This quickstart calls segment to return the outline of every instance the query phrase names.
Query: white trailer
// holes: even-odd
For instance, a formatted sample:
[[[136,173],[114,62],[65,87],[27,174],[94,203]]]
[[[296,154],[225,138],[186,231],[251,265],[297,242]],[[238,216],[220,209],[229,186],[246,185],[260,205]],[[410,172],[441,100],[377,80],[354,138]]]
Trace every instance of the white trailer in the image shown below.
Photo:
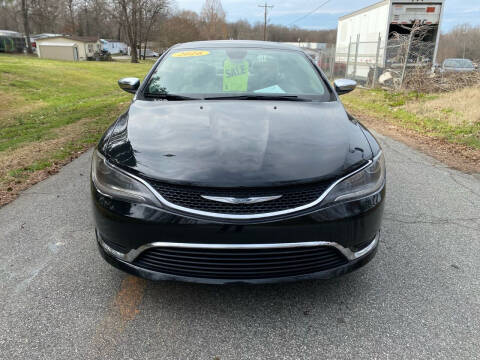
[[[395,67],[394,61],[387,51],[390,46],[389,41],[395,33],[404,35],[408,35],[414,24],[429,25],[429,30],[423,41],[431,43],[431,50],[422,57],[422,64],[428,62],[432,64],[436,62],[440,30],[445,0],[384,0],[339,18],[337,36],[335,60],[338,68],[341,63],[349,76],[361,80],[366,80],[376,63],[379,72],[388,67]]]

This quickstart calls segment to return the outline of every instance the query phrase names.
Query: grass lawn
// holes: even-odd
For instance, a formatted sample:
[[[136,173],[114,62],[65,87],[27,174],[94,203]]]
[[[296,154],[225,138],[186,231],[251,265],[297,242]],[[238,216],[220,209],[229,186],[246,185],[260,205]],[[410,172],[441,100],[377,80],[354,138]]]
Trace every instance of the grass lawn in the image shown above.
[[[0,163],[0,206],[10,201],[22,190],[47,176],[69,160],[97,142],[103,131],[127,108],[132,96],[118,89],[117,80],[122,77],[131,76],[143,78],[152,65],[151,61],[139,64],[123,62],[71,62],[55,61],[17,55],[0,54]],[[429,95],[399,93],[394,94],[379,90],[358,90],[341,98],[349,110],[363,118],[373,118],[400,126],[434,138],[440,138],[453,143],[463,144],[473,149],[480,150],[480,88],[470,88],[447,94]]]
[[[132,96],[120,90],[116,83],[119,78],[129,76],[143,78],[151,66],[152,62],[137,64],[110,62],[68,62],[47,60],[31,57],[0,54],[0,144],[0,205],[9,192],[13,193],[35,179],[36,173],[62,163],[96,142],[104,131],[127,107]]]
[[[342,97],[343,104],[353,113],[365,117],[372,117],[416,132],[433,138],[442,139],[452,143],[465,145],[473,149],[480,149],[480,87],[461,89],[455,92],[429,95],[414,93],[393,93],[382,90],[370,90],[358,89],[351,93]]]

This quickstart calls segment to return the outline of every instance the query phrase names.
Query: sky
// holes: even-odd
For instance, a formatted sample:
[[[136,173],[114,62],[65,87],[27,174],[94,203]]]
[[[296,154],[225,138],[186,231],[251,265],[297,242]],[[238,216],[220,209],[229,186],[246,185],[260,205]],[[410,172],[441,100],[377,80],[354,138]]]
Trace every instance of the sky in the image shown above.
[[[337,27],[337,21],[339,17],[377,2],[379,0],[332,0],[313,14],[299,21],[294,21],[313,10],[326,0],[267,0],[267,4],[275,6],[269,13],[269,23],[274,24],[298,26],[299,28],[320,30],[325,29],[333,29]],[[480,25],[480,0],[446,0],[445,10],[442,28],[443,32],[448,31],[457,25],[467,23],[473,25]],[[227,20],[230,21],[245,19],[252,23],[259,21],[263,21],[263,8],[258,7],[259,4],[263,4],[265,0],[221,0],[224,9],[227,15]],[[175,0],[179,9],[186,9],[200,12],[204,0]]]

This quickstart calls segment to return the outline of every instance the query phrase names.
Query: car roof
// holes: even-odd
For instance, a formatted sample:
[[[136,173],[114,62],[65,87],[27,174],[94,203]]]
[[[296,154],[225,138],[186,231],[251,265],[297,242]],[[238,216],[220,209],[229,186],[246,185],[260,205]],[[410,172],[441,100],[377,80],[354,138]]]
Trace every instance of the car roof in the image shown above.
[[[214,40],[212,41],[199,41],[183,43],[175,45],[171,48],[176,50],[181,49],[199,49],[208,47],[209,48],[249,47],[254,48],[274,49],[296,51],[303,52],[300,48],[292,45],[275,42],[258,41],[250,40]]]
[[[469,59],[459,58],[448,58],[443,61],[453,60],[457,61],[458,60],[463,60],[461,61],[465,60],[471,62],[473,62]]]

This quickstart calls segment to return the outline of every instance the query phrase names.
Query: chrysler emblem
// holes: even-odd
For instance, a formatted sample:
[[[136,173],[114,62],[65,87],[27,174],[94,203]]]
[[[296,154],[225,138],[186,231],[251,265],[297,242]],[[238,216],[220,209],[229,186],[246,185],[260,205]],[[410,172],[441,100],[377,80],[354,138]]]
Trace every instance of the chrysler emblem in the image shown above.
[[[278,199],[282,197],[282,195],[273,196],[257,197],[240,198],[230,197],[219,197],[213,196],[201,195],[202,198],[213,201],[231,204],[252,204],[270,201]]]

